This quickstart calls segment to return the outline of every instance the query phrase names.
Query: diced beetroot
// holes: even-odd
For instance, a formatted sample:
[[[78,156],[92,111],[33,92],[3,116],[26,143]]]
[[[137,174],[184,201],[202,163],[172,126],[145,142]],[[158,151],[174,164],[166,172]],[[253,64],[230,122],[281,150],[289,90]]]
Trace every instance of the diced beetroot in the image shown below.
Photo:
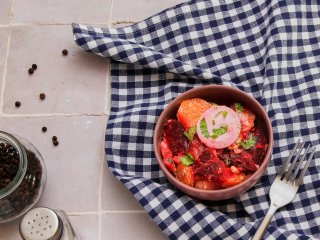
[[[217,151],[217,155],[221,160],[230,159],[230,151],[227,149],[222,149],[219,151]]]
[[[195,135],[193,141],[192,140],[189,144],[189,152],[193,157],[194,159],[198,159],[199,157],[207,148],[200,140],[197,136],[198,135]]]
[[[208,148],[204,150],[200,156],[199,156],[197,160],[201,161],[202,162],[206,162],[217,158],[216,150],[211,148]]]
[[[233,152],[230,153],[230,157],[233,164],[236,167],[241,171],[244,172],[253,172],[257,170],[257,167],[250,154],[245,151],[241,152],[242,153],[237,154]]]
[[[183,126],[176,120],[170,119],[165,123],[164,128],[164,138],[166,141],[169,148],[172,152],[174,156],[181,154],[184,154],[188,152],[188,143],[186,138],[184,135],[185,128],[184,130]]]
[[[261,132],[261,131],[257,129],[253,129],[253,131],[251,131],[251,133],[254,137],[256,141],[256,142],[255,146],[251,148],[247,151],[252,157],[252,158],[257,165],[261,165],[262,162],[265,156],[268,146],[267,141],[265,137]]]
[[[226,167],[224,163],[217,158],[214,159],[209,161],[197,166],[197,167],[195,170],[195,174],[197,174],[203,177],[203,179],[204,179],[215,182],[215,183],[220,184],[221,180],[222,172],[223,174],[223,169]]]

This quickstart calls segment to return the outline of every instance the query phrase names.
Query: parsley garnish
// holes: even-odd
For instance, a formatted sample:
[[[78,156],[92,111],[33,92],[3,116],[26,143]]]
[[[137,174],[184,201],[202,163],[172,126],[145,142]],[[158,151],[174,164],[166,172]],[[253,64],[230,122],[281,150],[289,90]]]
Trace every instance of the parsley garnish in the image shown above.
[[[187,153],[187,155],[181,157],[180,159],[181,163],[187,166],[191,165],[192,163],[193,165],[194,159],[191,154]]]
[[[213,129],[213,133],[212,138],[215,139],[227,132],[228,129],[227,126],[222,126],[222,127],[215,129]]]
[[[241,103],[235,103],[235,108],[237,112],[242,112],[243,111],[243,107]]]
[[[189,128],[189,130],[184,132],[184,136],[186,136],[190,142],[191,141],[192,141],[197,130],[195,126],[193,126]]]
[[[214,116],[216,117],[221,114],[222,114],[225,119],[228,113],[227,111],[221,111],[219,112]]]
[[[210,136],[209,132],[208,131],[206,120],[203,118],[200,122],[200,129],[202,134],[207,138],[211,137]]]
[[[215,139],[227,132],[228,129],[227,126],[223,126],[219,128],[215,129],[213,129],[213,133],[212,137],[209,133],[205,119],[203,118],[200,122],[200,128],[201,132],[204,136],[204,137],[208,138],[212,138]]]
[[[246,150],[247,150],[254,146],[256,142],[256,139],[255,138],[251,133],[249,137],[247,140],[241,142],[240,145]]]

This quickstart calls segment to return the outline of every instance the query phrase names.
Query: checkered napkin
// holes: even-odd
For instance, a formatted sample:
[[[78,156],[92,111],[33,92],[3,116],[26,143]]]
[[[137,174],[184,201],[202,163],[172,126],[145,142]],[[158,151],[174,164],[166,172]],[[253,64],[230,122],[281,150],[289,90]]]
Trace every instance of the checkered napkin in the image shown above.
[[[319,144],[320,122],[320,4],[316,0],[300,1],[265,0],[257,1],[213,1],[197,0],[175,6],[132,26],[116,29],[105,29],[73,24],[74,37],[77,44],[86,51],[111,59],[111,70],[112,100],[110,114],[105,137],[107,162],[111,171],[128,188],[157,224],[170,239],[249,239],[255,232],[266,213],[270,202],[268,192],[277,172],[297,140],[302,138],[315,146]],[[266,173],[258,184],[247,192],[231,200],[214,202],[195,200],[174,189],[166,180],[159,168],[154,155],[152,142],[153,130],[158,117],[167,104],[178,95],[189,89],[205,84],[221,84],[236,87],[250,94],[264,106],[272,123],[275,141],[272,159]],[[320,157],[317,153],[293,202],[284,207],[277,212],[266,232],[265,239],[320,239]]]

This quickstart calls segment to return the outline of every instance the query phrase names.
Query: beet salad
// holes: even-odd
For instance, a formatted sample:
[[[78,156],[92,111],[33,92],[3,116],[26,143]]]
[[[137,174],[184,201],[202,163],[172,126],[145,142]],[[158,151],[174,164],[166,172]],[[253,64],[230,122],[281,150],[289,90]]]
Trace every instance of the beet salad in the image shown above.
[[[235,102],[229,106],[218,105],[199,98],[194,98],[183,101],[180,105],[176,115],[177,119],[170,119],[165,123],[163,131],[163,138],[160,147],[164,163],[168,170],[180,181],[192,187],[207,190],[212,190],[226,188],[239,184],[255,172],[261,164],[266,154],[268,146],[266,137],[260,130],[255,127],[255,116],[251,110],[239,102]]]

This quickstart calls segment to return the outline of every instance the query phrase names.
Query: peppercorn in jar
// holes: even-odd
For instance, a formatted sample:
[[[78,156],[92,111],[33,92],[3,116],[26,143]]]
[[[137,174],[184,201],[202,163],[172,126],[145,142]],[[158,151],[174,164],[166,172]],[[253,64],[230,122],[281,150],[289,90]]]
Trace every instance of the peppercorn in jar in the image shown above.
[[[36,148],[28,141],[24,138],[0,131],[0,223],[7,222],[17,218],[21,216],[31,208],[39,199],[43,191],[46,179],[46,172],[44,163],[42,157]]]

